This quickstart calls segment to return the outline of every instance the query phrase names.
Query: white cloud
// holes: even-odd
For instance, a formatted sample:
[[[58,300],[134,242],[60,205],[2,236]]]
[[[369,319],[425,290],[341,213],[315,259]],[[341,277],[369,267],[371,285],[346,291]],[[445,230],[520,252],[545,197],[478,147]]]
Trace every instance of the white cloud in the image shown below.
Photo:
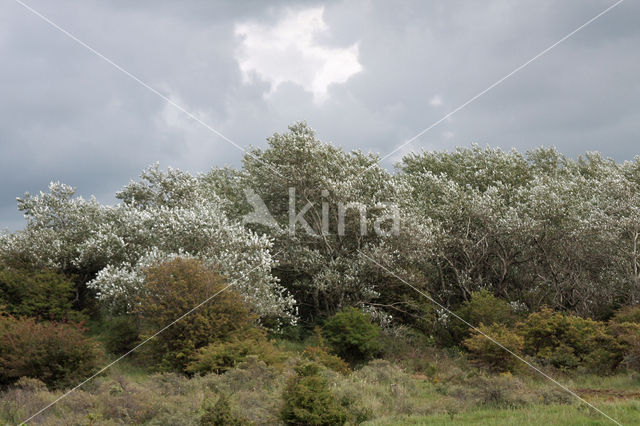
[[[270,94],[276,91],[280,83],[291,82],[297,84],[312,93],[316,102],[321,102],[327,98],[329,85],[343,83],[363,69],[358,60],[358,42],[346,48],[324,46],[318,42],[317,35],[329,34],[329,29],[323,18],[324,7],[295,11],[287,10],[284,17],[273,26],[267,26],[257,23],[245,23],[236,25],[235,33],[242,38],[242,44],[236,56],[245,82],[250,82],[253,75],[272,84]]]

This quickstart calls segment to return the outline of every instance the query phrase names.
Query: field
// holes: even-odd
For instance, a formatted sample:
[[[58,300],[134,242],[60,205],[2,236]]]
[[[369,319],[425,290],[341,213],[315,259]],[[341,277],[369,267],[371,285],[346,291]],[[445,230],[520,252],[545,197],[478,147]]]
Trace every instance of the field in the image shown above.
[[[614,423],[554,385],[534,374],[524,373],[517,377],[510,374],[488,374],[470,364],[463,356],[449,354],[433,348],[421,353],[425,368],[408,367],[410,359],[374,360],[345,375],[327,369],[322,372],[333,394],[348,405],[354,419],[366,425],[398,425],[447,424],[521,425],[536,424],[559,425],[605,425]],[[132,361],[124,361],[116,365],[106,374],[95,379],[66,397],[33,420],[34,424],[52,425],[169,424],[177,425],[222,424],[202,422],[203,415],[223,394],[229,398],[229,413],[247,424],[280,424],[280,412],[283,402],[281,393],[301,354],[292,342],[280,341],[278,346],[285,349],[289,357],[281,366],[271,367],[252,357],[223,374],[209,374],[190,378],[174,373],[150,373]],[[636,374],[622,374],[606,377],[572,374],[558,379],[623,425],[640,424],[640,377]],[[43,384],[33,379],[24,379],[0,395],[0,423],[17,424],[64,393],[48,391]]]

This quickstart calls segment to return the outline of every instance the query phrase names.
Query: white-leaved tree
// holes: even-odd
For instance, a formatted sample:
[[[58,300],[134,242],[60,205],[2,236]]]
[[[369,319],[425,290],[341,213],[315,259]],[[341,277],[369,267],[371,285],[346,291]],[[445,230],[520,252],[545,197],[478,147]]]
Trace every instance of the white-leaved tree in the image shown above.
[[[132,182],[117,195],[123,202],[114,206],[101,205],[95,199],[87,200],[74,196],[74,188],[58,183],[51,183],[49,192],[34,196],[27,194],[18,202],[27,219],[25,230],[3,237],[3,256],[36,266],[55,268],[69,274],[73,274],[111,310],[122,311],[132,308],[144,279],[143,269],[153,263],[177,257],[197,257],[229,279],[260,315],[266,317],[293,318],[294,302],[271,272],[275,262],[271,254],[272,243],[267,237],[247,230],[239,223],[228,218],[217,195],[201,184],[198,178],[177,170],[160,171],[157,166],[144,171],[140,182]]]
[[[232,185],[251,189],[261,198],[280,227],[254,226],[257,231],[268,233],[274,240],[274,250],[282,251],[275,273],[297,299],[302,317],[311,321],[330,315],[347,306],[367,306],[384,292],[384,283],[377,281],[373,272],[378,268],[361,254],[371,252],[386,239],[385,235],[393,233],[393,205],[402,194],[403,188],[397,185],[393,175],[379,165],[377,156],[356,151],[348,152],[331,144],[320,141],[306,123],[301,122],[290,126],[288,132],[271,136],[266,149],[256,149],[244,157],[244,166],[241,175],[234,177]],[[266,164],[276,168],[277,175]]]
[[[117,194],[121,204],[108,206],[76,196],[72,187],[54,182],[47,193],[20,198],[18,205],[28,219],[26,229],[12,234],[0,234],[0,259],[38,267],[54,268],[76,277],[80,298],[96,294],[103,305],[115,310],[129,310],[143,284],[145,266],[176,257],[197,257],[233,281],[245,297],[263,317],[290,317],[296,308],[301,318],[313,324],[347,306],[361,306],[382,318],[390,314],[405,322],[424,317],[427,310],[416,293],[394,275],[399,275],[441,303],[455,308],[483,289],[520,307],[536,310],[544,305],[602,319],[621,305],[640,302],[640,159],[622,164],[591,153],[570,161],[554,149],[540,148],[526,154],[474,147],[450,152],[427,152],[406,156],[393,174],[379,165],[377,155],[346,151],[320,140],[306,123],[295,123],[287,132],[268,137],[268,146],[245,155],[242,169],[216,168],[199,175],[151,167]],[[257,205],[265,206],[273,220],[260,223],[242,223]]]

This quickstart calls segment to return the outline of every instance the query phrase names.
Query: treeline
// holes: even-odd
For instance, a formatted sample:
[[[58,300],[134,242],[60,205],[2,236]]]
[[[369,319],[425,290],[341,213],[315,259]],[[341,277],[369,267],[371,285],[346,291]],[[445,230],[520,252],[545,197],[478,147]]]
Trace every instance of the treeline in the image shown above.
[[[47,193],[23,196],[17,204],[28,220],[25,230],[0,236],[0,254],[3,265],[60,271],[75,282],[74,306],[80,309],[101,309],[126,314],[142,286],[144,267],[176,257],[195,257],[230,279],[264,321],[299,319],[309,325],[350,305],[370,310],[380,321],[408,321],[425,313],[424,302],[397,277],[403,278],[446,306],[455,307],[468,300],[473,292],[485,290],[523,310],[538,311],[542,306],[604,320],[620,307],[636,303],[640,294],[639,248],[640,224],[640,160],[618,163],[591,153],[572,161],[553,149],[541,148],[524,154],[475,147],[454,152],[429,152],[405,156],[392,174],[377,164],[377,155],[349,152],[318,140],[310,127],[298,122],[287,133],[271,136],[267,149],[256,149],[245,156],[242,169],[216,169],[195,176],[178,170],[151,167],[117,194],[122,203],[112,207],[74,196],[74,189],[54,182]],[[261,199],[279,226],[241,223],[244,216],[252,211],[247,190]],[[313,203],[302,217],[309,229],[297,222],[294,234],[290,232],[291,187],[295,189],[295,213]],[[363,236],[360,211],[356,208],[347,209],[341,236],[338,207],[352,203],[365,205],[367,233]],[[398,232],[391,232],[388,206],[398,206],[400,219]],[[372,231],[382,222],[383,233]]]

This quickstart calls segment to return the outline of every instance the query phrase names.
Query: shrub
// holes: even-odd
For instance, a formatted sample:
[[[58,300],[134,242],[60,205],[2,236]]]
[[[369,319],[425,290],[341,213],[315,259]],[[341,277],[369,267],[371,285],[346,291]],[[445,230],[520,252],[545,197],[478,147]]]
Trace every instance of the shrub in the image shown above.
[[[463,341],[464,346],[468,349],[473,359],[480,364],[495,371],[513,371],[517,369],[521,366],[521,362],[511,354],[477,331],[474,331],[472,336]],[[517,354],[521,353],[524,343],[524,339],[516,333],[510,330],[506,326],[499,324],[493,324],[492,326],[488,326],[481,325],[478,329],[498,342],[505,347]]]
[[[84,329],[79,326],[60,323],[36,322],[34,318],[17,319],[10,316],[1,316],[0,321],[0,384],[11,384],[21,377],[27,377],[39,379],[52,388],[63,388],[67,386],[74,385],[94,372],[99,365],[101,353],[96,342],[84,335]]]
[[[37,317],[44,320],[54,320],[59,321],[63,320],[80,321],[84,319],[83,313],[73,310],[73,300],[75,296],[75,285],[61,274],[48,270],[34,271],[4,267],[0,267],[0,306],[3,305],[6,312],[14,316],[20,316]]]
[[[640,324],[640,304],[638,305],[627,306],[618,310],[614,315],[610,321],[618,323],[635,323]]]
[[[619,347],[618,356],[618,361],[628,369],[633,371],[640,372],[640,323],[625,322],[623,323],[610,322],[607,326],[607,333],[615,339]]]
[[[327,380],[320,373],[321,369],[319,365],[314,363],[304,363],[296,367],[295,374],[288,381],[283,394],[284,405],[281,414],[281,418],[287,425],[343,425],[347,419],[347,412],[330,391]]]
[[[347,363],[339,357],[330,353],[330,349],[326,345],[321,333],[321,329],[317,326],[314,331],[315,333],[314,344],[307,346],[303,352],[302,357],[310,361],[312,361],[322,365],[332,370],[345,375],[351,373]]]
[[[217,341],[222,341],[237,333],[241,334],[251,326],[255,317],[249,310],[240,295],[230,290],[224,290],[224,279],[216,273],[209,270],[199,260],[178,258],[146,269],[145,294],[140,301],[136,311],[141,317],[143,330],[151,334],[171,323],[211,296],[217,294],[213,299],[168,328],[145,346],[145,351],[161,370],[184,371],[197,350]]]
[[[189,364],[186,371],[193,374],[222,373],[232,368],[245,361],[249,356],[253,356],[271,366],[280,364],[286,359],[286,355],[278,350],[266,337],[266,333],[263,329],[254,328],[249,330],[242,336],[234,336],[230,340],[213,343],[198,350],[194,356],[194,361]]]
[[[403,328],[392,334],[387,331],[383,332],[382,337],[383,354],[381,358],[389,360],[406,368],[410,371],[414,373],[433,377],[436,372],[436,368],[432,361],[436,358],[439,350],[435,346],[435,340],[433,336],[426,336],[417,330],[408,328]]]
[[[372,323],[367,315],[361,311],[355,308],[347,308],[327,320],[322,329],[323,334],[330,345],[334,350],[338,356],[352,363],[369,360],[375,356],[381,351],[380,339],[380,328],[376,325]]]
[[[524,349],[526,353],[561,369],[570,369],[581,366],[598,373],[604,373],[612,371],[621,360],[619,344],[613,336],[607,333],[605,323],[570,315],[565,315],[545,308],[539,312],[533,313],[519,326],[520,332],[524,338]]]
[[[105,331],[103,337],[106,350],[111,353],[119,355],[123,354],[129,351],[134,347],[138,340],[139,336],[138,327],[134,317],[129,316],[119,316],[105,320]]]
[[[456,310],[456,314],[473,326],[500,324],[510,326],[514,324],[518,318],[507,301],[497,298],[487,290],[482,290],[477,292],[473,292],[469,301],[465,302],[461,307]],[[457,319],[452,319],[449,325],[449,329],[455,345],[460,342],[470,335],[469,327],[465,324]]]
[[[498,408],[516,408],[521,407],[529,403],[533,403],[537,402],[535,396],[524,385],[519,379],[513,376],[508,372],[497,375],[485,375],[481,374],[469,377],[463,381],[463,386],[461,387],[455,385],[448,391],[453,393],[474,405],[483,405]]]
[[[240,426],[251,425],[252,423],[245,418],[238,415],[233,412],[229,403],[229,399],[226,395],[222,394],[215,403],[206,400],[203,405],[204,413],[200,420],[200,425],[205,426]]]

